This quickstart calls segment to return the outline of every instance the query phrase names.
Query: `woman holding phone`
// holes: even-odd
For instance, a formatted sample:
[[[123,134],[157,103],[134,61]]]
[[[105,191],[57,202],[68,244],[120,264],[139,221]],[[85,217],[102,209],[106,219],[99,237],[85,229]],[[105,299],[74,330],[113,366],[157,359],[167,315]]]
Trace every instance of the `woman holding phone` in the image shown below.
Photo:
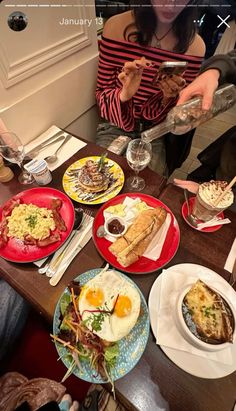
[[[118,135],[127,135],[132,138],[140,137],[140,132],[153,126],[164,120],[169,110],[175,105],[178,93],[185,85],[190,83],[198,74],[205,51],[205,44],[197,33],[194,21],[197,17],[197,1],[175,0],[166,0],[163,6],[163,1],[153,0],[133,0],[134,7],[128,11],[112,17],[106,22],[101,40],[96,95],[101,117],[105,121],[98,126],[97,135],[97,144],[107,148]],[[169,175],[176,167],[181,165],[189,151],[192,136],[175,136],[170,133],[162,138],[153,141],[153,155],[150,167],[161,174]],[[156,84],[154,82],[159,66],[166,61],[185,62],[189,64],[183,75],[162,75],[161,81]]]

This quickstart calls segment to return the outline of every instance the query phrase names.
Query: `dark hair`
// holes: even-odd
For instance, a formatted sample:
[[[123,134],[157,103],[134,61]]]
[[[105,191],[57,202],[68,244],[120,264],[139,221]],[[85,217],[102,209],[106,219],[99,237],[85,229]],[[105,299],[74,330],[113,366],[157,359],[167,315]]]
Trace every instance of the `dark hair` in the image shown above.
[[[129,41],[131,37],[135,39],[135,42],[145,46],[150,44],[158,25],[158,20],[151,2],[151,0],[131,0],[130,4],[133,11],[135,22],[128,25],[124,31],[124,38]],[[172,27],[174,33],[178,41],[173,51],[181,53],[185,53],[193,40],[197,30],[194,20],[197,20],[198,12],[196,7],[185,7],[175,20]],[[197,0],[192,0],[187,4],[192,6],[197,4]],[[133,26],[137,27],[135,31],[128,32]]]

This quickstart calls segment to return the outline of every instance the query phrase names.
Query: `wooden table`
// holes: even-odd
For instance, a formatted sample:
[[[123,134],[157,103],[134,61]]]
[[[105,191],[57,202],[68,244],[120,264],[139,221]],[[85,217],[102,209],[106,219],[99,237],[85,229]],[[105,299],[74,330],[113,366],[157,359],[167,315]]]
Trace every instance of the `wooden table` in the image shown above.
[[[186,373],[169,360],[160,347],[156,345],[154,337],[151,333],[147,347],[138,365],[125,377],[117,381],[116,386],[124,398],[134,405],[139,411],[153,411],[158,409],[159,397],[159,390],[170,406],[170,410],[177,411],[231,411],[236,400],[236,372],[227,377],[213,380],[198,378]],[[181,263],[193,263],[203,265],[217,272],[227,280],[229,279],[229,273],[223,269],[229,251],[233,242],[236,231],[236,214],[226,210],[225,215],[231,219],[232,223],[213,233],[202,233],[194,230],[186,224],[181,215],[181,208],[184,201],[183,191],[172,185],[168,185],[158,198],[169,207],[176,217],[179,224],[181,236],[180,245],[178,251],[173,259],[166,267]],[[160,272],[154,274],[130,276],[140,288],[147,300],[152,284]]]
[[[170,410],[177,411],[231,411],[236,399],[236,373],[224,378],[216,380],[207,380],[195,377],[183,371],[172,363],[155,343],[152,333],[150,334],[148,345],[139,363],[129,374],[116,382],[117,395],[131,409],[135,408],[141,411],[157,411],[160,397],[159,390],[170,406]],[[185,262],[201,264],[213,269],[227,279],[229,275],[223,268],[235,234],[236,222],[235,214],[228,211],[224,214],[232,220],[232,224],[224,226],[219,231],[209,234],[198,232],[190,228],[183,220],[181,214],[181,206],[184,200],[183,191],[169,184],[165,189],[165,181],[147,169],[142,173],[148,183],[145,192],[159,198],[173,211],[179,223],[181,234],[180,248],[174,258],[167,266]],[[48,279],[39,275],[33,264],[13,264],[1,259],[1,274],[9,282],[37,308],[51,322],[56,302],[64,288],[73,277],[91,268],[100,267],[104,262],[98,254],[91,240],[74,261],[57,287],[53,288],[48,285]],[[103,150],[90,143],[54,173],[52,187],[62,189],[61,182],[62,176],[68,165],[77,159],[90,155],[100,154]],[[141,289],[146,299],[153,283],[159,272],[146,275],[132,275],[131,277]],[[21,190],[19,185],[14,181],[5,186],[1,196],[3,201]],[[124,159],[111,154],[111,158],[119,162],[127,176],[131,173]],[[95,214],[98,207],[94,207]]]
[[[55,306],[61,294],[69,282],[78,275],[90,269],[103,266],[104,261],[97,251],[91,239],[69,267],[62,279],[56,287],[49,286],[48,277],[38,274],[37,268],[33,263],[29,264],[14,264],[0,258],[0,276],[2,277],[25,298],[45,317],[51,322],[54,314]],[[103,153],[104,149],[89,142],[86,146],[61,166],[53,172],[53,181],[49,186],[63,191],[62,184],[62,178],[65,171],[69,165],[80,158],[86,157],[90,155],[99,155]],[[144,191],[156,197],[159,195],[162,189],[166,184],[166,180],[147,168],[139,174],[144,177],[147,182],[147,185]],[[1,205],[15,194],[38,185],[23,186],[19,184],[17,178],[6,184],[1,184]],[[132,174],[132,170],[129,167],[124,157],[118,156],[109,152],[109,157],[120,164],[125,174],[126,178]],[[98,206],[85,206],[93,210],[94,216],[99,208]],[[122,193],[127,191],[127,187],[124,185]],[[73,203],[78,206],[78,203]]]

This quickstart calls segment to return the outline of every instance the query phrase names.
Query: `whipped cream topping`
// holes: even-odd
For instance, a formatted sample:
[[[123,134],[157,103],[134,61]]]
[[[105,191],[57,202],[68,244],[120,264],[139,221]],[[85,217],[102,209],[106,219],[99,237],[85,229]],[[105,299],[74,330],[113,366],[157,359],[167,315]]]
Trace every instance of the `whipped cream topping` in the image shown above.
[[[198,193],[201,199],[206,203],[214,207],[215,207],[215,203],[217,199],[223,192],[228,184],[226,181],[217,181],[211,180],[210,182],[206,182],[199,185],[199,189]],[[232,189],[230,189],[224,196],[221,201],[217,204],[217,208],[226,208],[230,206],[233,202],[234,200],[234,195]]]

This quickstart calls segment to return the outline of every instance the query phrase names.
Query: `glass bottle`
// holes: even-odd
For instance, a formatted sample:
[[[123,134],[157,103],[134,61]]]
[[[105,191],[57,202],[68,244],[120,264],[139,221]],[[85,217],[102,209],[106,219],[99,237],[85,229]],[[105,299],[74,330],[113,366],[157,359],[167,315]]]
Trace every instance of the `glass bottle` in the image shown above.
[[[179,135],[179,134],[183,134],[218,115],[218,114],[222,113],[232,107],[236,102],[236,87],[232,84],[228,84],[221,87],[215,92],[211,108],[207,111],[202,109],[202,97],[197,97],[188,101],[182,105],[176,106],[172,109],[170,111],[164,121],[158,125],[141,133],[141,137],[142,141],[149,142],[160,137],[169,132]]]

